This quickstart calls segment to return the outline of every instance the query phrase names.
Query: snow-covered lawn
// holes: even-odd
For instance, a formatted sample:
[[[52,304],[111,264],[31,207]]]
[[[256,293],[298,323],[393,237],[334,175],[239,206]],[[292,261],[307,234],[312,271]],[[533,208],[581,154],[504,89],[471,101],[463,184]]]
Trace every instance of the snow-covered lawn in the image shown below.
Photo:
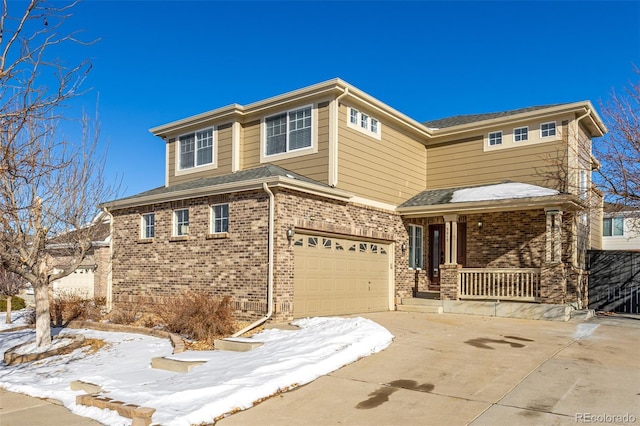
[[[119,416],[113,411],[75,405],[75,397],[83,392],[70,390],[70,382],[79,380],[100,385],[110,398],[156,409],[152,422],[165,425],[186,425],[210,422],[217,417],[236,410],[248,409],[257,401],[281,391],[308,383],[345,365],[384,349],[391,344],[393,337],[386,329],[368,319],[323,317],[296,320],[299,330],[266,330],[250,338],[265,344],[249,352],[208,351],[187,352],[171,356],[172,348],[168,340],[136,334],[64,329],[54,331],[60,334],[82,333],[86,338],[102,339],[107,345],[95,353],[89,353],[88,348],[79,349],[69,355],[53,357],[39,361],[10,367],[0,363],[0,387],[38,397],[47,397],[59,400],[74,413],[93,418],[102,423],[112,425],[130,425],[130,420]],[[176,373],[150,368],[150,360],[158,356],[167,356],[175,359],[208,361],[187,373]],[[12,347],[35,338],[32,330],[0,333],[0,354]]]

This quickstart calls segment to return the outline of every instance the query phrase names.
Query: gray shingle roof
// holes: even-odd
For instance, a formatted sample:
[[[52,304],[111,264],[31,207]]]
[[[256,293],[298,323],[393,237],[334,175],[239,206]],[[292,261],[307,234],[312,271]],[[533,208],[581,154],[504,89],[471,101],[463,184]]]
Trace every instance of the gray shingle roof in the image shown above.
[[[512,110],[499,112],[478,114],[459,115],[440,119],[423,122],[422,124],[430,128],[444,128],[487,120],[538,110],[565,104],[552,104],[550,105],[534,106]]]
[[[130,196],[121,198],[113,201],[131,200],[148,196],[166,194],[170,194],[174,192],[183,191],[194,190],[199,188],[212,187],[220,185],[256,180],[272,177],[287,177],[322,186],[329,187],[325,184],[290,171],[278,166],[270,164],[263,166],[224,175],[197,179],[168,187],[163,186]]]

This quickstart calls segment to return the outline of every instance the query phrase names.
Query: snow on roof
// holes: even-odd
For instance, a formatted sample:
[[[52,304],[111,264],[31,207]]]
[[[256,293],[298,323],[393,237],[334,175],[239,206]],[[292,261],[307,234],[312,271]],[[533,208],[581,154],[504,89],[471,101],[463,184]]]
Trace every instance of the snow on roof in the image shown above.
[[[466,202],[511,199],[548,196],[558,195],[559,191],[538,186],[524,183],[508,182],[510,183],[504,183],[456,190],[453,194],[451,202]]]

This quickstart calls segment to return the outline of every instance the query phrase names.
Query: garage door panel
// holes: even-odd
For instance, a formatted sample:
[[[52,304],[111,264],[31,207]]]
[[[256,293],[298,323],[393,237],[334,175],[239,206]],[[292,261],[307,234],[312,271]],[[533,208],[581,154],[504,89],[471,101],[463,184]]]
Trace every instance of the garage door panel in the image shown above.
[[[335,315],[387,310],[389,306],[389,274],[390,262],[388,245],[338,238],[301,235],[296,237],[294,244],[294,317],[324,315]]]

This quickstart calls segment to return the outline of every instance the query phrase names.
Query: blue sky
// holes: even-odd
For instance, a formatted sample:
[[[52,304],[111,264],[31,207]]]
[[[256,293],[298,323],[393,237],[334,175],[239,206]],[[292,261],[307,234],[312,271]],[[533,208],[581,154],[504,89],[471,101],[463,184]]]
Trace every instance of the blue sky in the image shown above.
[[[82,39],[101,39],[88,47],[75,46],[59,53],[69,60],[88,57],[94,65],[85,86],[92,91],[73,102],[74,109],[82,106],[93,112],[98,95],[102,138],[109,147],[106,169],[108,176],[122,176],[122,195],[129,195],[164,185],[164,142],[148,133],[148,128],[233,103],[247,104],[338,76],[420,122],[460,114],[490,112],[544,104],[590,100],[596,105],[607,98],[613,89],[620,90],[634,77],[633,64],[640,66],[640,1],[535,1],[495,1],[328,2],[110,1],[86,0],[74,8],[66,29],[83,30]]]

